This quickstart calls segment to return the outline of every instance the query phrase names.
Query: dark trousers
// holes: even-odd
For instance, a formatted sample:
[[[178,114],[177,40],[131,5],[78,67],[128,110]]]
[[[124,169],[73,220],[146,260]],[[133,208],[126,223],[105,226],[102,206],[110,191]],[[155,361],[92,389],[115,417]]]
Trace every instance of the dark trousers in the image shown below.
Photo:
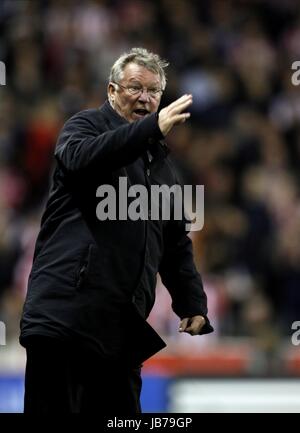
[[[27,360],[25,378],[24,412],[33,414],[60,413],[85,413],[106,414],[135,414],[141,412],[140,402],[141,382],[141,368],[130,368],[116,362],[108,362],[103,360],[96,354],[47,337],[36,337],[27,348]]]

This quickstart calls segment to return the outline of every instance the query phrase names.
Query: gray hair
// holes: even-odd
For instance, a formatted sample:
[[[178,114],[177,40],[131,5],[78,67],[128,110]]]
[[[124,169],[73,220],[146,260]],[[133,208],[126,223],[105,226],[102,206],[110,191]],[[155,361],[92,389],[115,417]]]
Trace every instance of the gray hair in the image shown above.
[[[110,82],[118,82],[122,79],[124,70],[127,64],[132,63],[142,66],[154,73],[159,74],[162,88],[163,91],[166,86],[166,75],[164,69],[168,66],[168,62],[160,58],[160,56],[151,52],[144,48],[132,48],[130,52],[124,53],[119,57],[113,65],[110,72],[109,79]]]

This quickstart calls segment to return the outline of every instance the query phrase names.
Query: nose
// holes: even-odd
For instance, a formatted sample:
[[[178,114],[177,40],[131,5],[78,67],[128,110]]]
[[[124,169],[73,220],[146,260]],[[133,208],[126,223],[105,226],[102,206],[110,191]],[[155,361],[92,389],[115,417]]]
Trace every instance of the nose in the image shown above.
[[[148,92],[146,89],[143,89],[139,97],[139,100],[142,102],[148,102],[150,99]]]

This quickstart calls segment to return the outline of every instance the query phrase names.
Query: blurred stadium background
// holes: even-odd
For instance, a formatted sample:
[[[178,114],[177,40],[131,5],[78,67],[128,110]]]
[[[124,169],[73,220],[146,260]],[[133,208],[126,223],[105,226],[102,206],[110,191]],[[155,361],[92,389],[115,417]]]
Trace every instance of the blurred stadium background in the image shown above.
[[[178,318],[171,312],[169,295],[158,280],[156,305],[149,321],[168,343],[168,348],[144,364],[143,410],[157,412],[179,412],[300,411],[300,347],[292,343],[292,322],[300,320],[300,208],[299,185],[300,149],[300,87],[292,84],[292,63],[300,59],[300,5],[298,0],[257,0],[249,1],[205,0],[197,1],[165,0],[158,1],[128,0],[101,1],[53,0],[44,1],[2,0],[0,4],[0,60],[6,64],[6,85],[0,86],[0,317],[2,333],[0,349],[0,412],[22,412],[25,353],[18,343],[19,320],[41,214],[47,193],[53,160],[52,153],[60,127],[67,118],[81,109],[98,106],[105,101],[109,67],[121,53],[133,46],[144,46],[169,60],[168,86],[161,103],[166,104],[187,92],[194,94],[191,120],[167,138],[174,150],[173,157],[185,183],[205,185],[205,225],[201,231],[192,233],[197,266],[202,275],[209,300],[210,317],[216,330],[214,334],[199,338],[178,334]]]

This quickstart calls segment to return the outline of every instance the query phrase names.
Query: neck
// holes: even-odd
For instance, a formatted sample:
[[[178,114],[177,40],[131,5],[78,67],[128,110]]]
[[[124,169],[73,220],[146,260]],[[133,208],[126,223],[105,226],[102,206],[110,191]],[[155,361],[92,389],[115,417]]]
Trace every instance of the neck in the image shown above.
[[[114,110],[115,108],[113,102],[110,97],[108,97],[108,101],[110,105]]]

